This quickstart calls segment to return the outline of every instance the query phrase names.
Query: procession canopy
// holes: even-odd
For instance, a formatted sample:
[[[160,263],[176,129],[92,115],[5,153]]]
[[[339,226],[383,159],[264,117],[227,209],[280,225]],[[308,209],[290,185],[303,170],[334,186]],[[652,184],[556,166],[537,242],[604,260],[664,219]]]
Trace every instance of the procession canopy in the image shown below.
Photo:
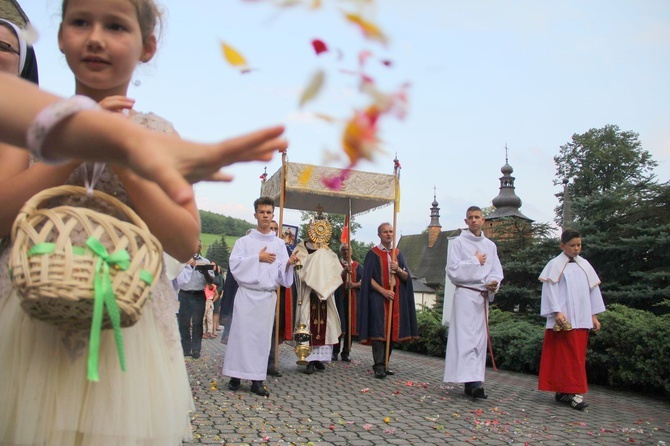
[[[296,163],[287,162],[282,166],[285,170],[285,185],[284,208],[306,211],[314,211],[319,205],[329,213],[347,215],[349,211],[349,202],[351,202],[351,215],[364,213],[393,203],[395,199],[395,175],[374,173],[351,170],[339,189],[333,190],[324,185],[323,179],[338,177],[343,173],[342,169]],[[282,189],[281,168],[262,186],[262,194],[271,197],[278,204]]]

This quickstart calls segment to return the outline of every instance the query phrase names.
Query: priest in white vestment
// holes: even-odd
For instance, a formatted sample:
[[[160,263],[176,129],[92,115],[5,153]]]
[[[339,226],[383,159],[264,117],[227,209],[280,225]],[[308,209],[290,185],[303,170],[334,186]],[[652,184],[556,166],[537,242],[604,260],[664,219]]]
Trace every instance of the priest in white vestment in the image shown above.
[[[297,293],[295,324],[296,329],[300,324],[305,324],[311,335],[311,354],[305,359],[308,363],[305,372],[310,375],[316,370],[325,370],[324,362],[330,362],[332,358],[333,345],[339,343],[339,337],[341,333],[341,322],[336,305],[334,294],[342,283],[341,273],[343,269],[338,257],[328,246],[332,228],[326,217],[320,213],[310,222],[308,231],[309,241],[299,243],[293,251],[293,255],[297,256],[303,266],[297,273],[296,285]]]
[[[483,234],[482,227],[485,221],[480,208],[473,206],[467,209],[465,222],[469,228],[461,232],[460,236],[450,242],[452,246],[447,261],[446,272],[451,282],[456,286],[449,328],[444,375],[444,382],[465,383],[465,394],[477,398],[487,398],[482,384],[485,379],[485,372],[488,334],[488,305],[497,291],[503,278],[503,270],[497,254],[496,245]]]
[[[274,211],[274,201],[268,197],[260,197],[254,204],[258,227],[247,235],[237,240],[230,255],[229,266],[239,286],[235,299],[228,343],[225,353],[223,367],[223,374],[231,377],[228,388],[234,391],[240,389],[241,379],[252,380],[251,392],[268,397],[269,393],[263,383],[267,373],[267,361],[271,346],[271,336],[275,313],[276,293],[278,285],[289,287],[293,284],[293,266],[297,261],[297,257],[288,255],[283,241],[276,236],[270,229]]]

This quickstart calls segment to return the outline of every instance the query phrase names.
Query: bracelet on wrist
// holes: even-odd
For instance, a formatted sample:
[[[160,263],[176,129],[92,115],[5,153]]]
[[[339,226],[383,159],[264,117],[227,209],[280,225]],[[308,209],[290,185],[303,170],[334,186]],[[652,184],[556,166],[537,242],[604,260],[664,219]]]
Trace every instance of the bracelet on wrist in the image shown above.
[[[31,154],[39,160],[49,164],[61,164],[67,161],[66,159],[48,159],[44,157],[43,150],[44,143],[50,132],[60,123],[72,115],[80,111],[89,110],[100,109],[99,103],[90,98],[85,96],[77,95],[67,99],[61,100],[53,103],[45,107],[36,115],[27,132],[26,137],[27,148]]]

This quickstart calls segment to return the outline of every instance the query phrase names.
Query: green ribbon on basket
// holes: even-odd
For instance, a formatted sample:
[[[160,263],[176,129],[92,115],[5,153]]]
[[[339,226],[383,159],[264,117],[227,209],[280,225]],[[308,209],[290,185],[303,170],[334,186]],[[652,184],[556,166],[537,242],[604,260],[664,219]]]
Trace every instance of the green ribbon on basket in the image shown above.
[[[130,257],[126,250],[120,250],[110,255],[98,239],[90,236],[85,245],[99,257],[96,266],[96,273],[94,281],[94,309],[91,327],[87,378],[91,381],[99,381],[98,369],[100,342],[104,309],[106,307],[113,328],[115,341],[122,371],[126,371],[124,347],[120,321],[121,317],[114,293],[109,272],[110,265],[125,271],[130,266]]]
[[[86,242],[87,248],[79,246],[72,246],[74,255],[85,255],[91,251],[99,257],[96,267],[96,275],[94,281],[94,312],[92,320],[88,362],[88,380],[93,381],[99,381],[98,369],[100,341],[103,313],[106,306],[113,327],[115,340],[122,370],[126,371],[123,338],[120,325],[120,314],[112,286],[109,270],[110,265],[126,271],[130,264],[130,257],[126,250],[120,250],[110,255],[100,241],[94,237],[90,237]],[[50,254],[54,252],[56,244],[48,242],[34,244],[28,251],[28,256]],[[153,283],[154,277],[149,271],[140,270],[140,279],[149,285]]]

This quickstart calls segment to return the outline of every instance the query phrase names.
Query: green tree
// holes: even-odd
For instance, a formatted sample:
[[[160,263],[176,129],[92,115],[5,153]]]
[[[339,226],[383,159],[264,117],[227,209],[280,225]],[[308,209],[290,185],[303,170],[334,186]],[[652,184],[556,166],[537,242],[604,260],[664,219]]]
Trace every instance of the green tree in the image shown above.
[[[538,279],[539,274],[546,263],[560,252],[559,242],[553,235],[550,225],[545,223],[534,223],[529,226],[525,225],[522,231],[514,232],[509,230],[506,225],[500,225],[495,229],[508,236],[498,238],[492,235],[498,247],[498,253],[504,272],[504,278],[500,290],[495,299],[495,305],[502,310],[533,314],[538,314],[540,309],[541,283]],[[510,220],[509,225],[515,224]]]
[[[652,171],[657,164],[648,151],[642,148],[637,133],[621,131],[617,126],[608,125],[601,129],[592,129],[582,135],[573,135],[572,142],[560,147],[560,154],[554,158],[557,165],[556,184],[564,179],[570,180],[570,193],[573,218],[572,226],[581,231],[583,238],[583,254],[594,266],[602,281],[601,289],[607,303],[617,303],[662,314],[669,311],[668,298],[670,291],[670,258],[667,254],[670,245],[670,183],[658,184]],[[561,205],[557,210],[557,221],[561,222]]]
[[[226,242],[225,238],[226,237],[222,235],[219,239],[216,240],[209,246],[205,257],[211,261],[215,262],[219,265],[224,269],[227,270],[229,266],[229,261],[230,251]]]
[[[590,217],[581,219],[574,224],[583,234],[583,254],[594,266],[602,282],[601,288],[607,303],[618,303],[659,314],[669,313],[670,279],[670,207],[670,182],[659,184],[651,182],[629,184],[612,191],[600,192],[575,200],[574,205],[578,212]]]
[[[243,220],[203,210],[199,211],[201,222],[201,232],[209,234],[226,234],[239,237],[244,236],[249,228],[254,228],[255,224]]]
[[[630,131],[621,131],[617,125],[607,125],[599,129],[591,129],[583,134],[574,134],[571,141],[560,147],[559,154],[553,158],[557,166],[555,184],[561,184],[565,178],[570,181],[570,194],[573,199],[588,196],[598,192],[609,192],[628,185],[648,182],[654,178],[653,170],[657,165],[649,152],[642,147],[637,133]],[[558,223],[562,225],[561,217],[562,213],[563,191],[556,195],[561,203],[557,209]],[[574,215],[576,221],[587,216],[575,210]]]
[[[352,258],[362,264],[369,250],[373,248],[375,244],[371,242],[369,243],[365,243],[352,239],[351,242],[351,248]]]

